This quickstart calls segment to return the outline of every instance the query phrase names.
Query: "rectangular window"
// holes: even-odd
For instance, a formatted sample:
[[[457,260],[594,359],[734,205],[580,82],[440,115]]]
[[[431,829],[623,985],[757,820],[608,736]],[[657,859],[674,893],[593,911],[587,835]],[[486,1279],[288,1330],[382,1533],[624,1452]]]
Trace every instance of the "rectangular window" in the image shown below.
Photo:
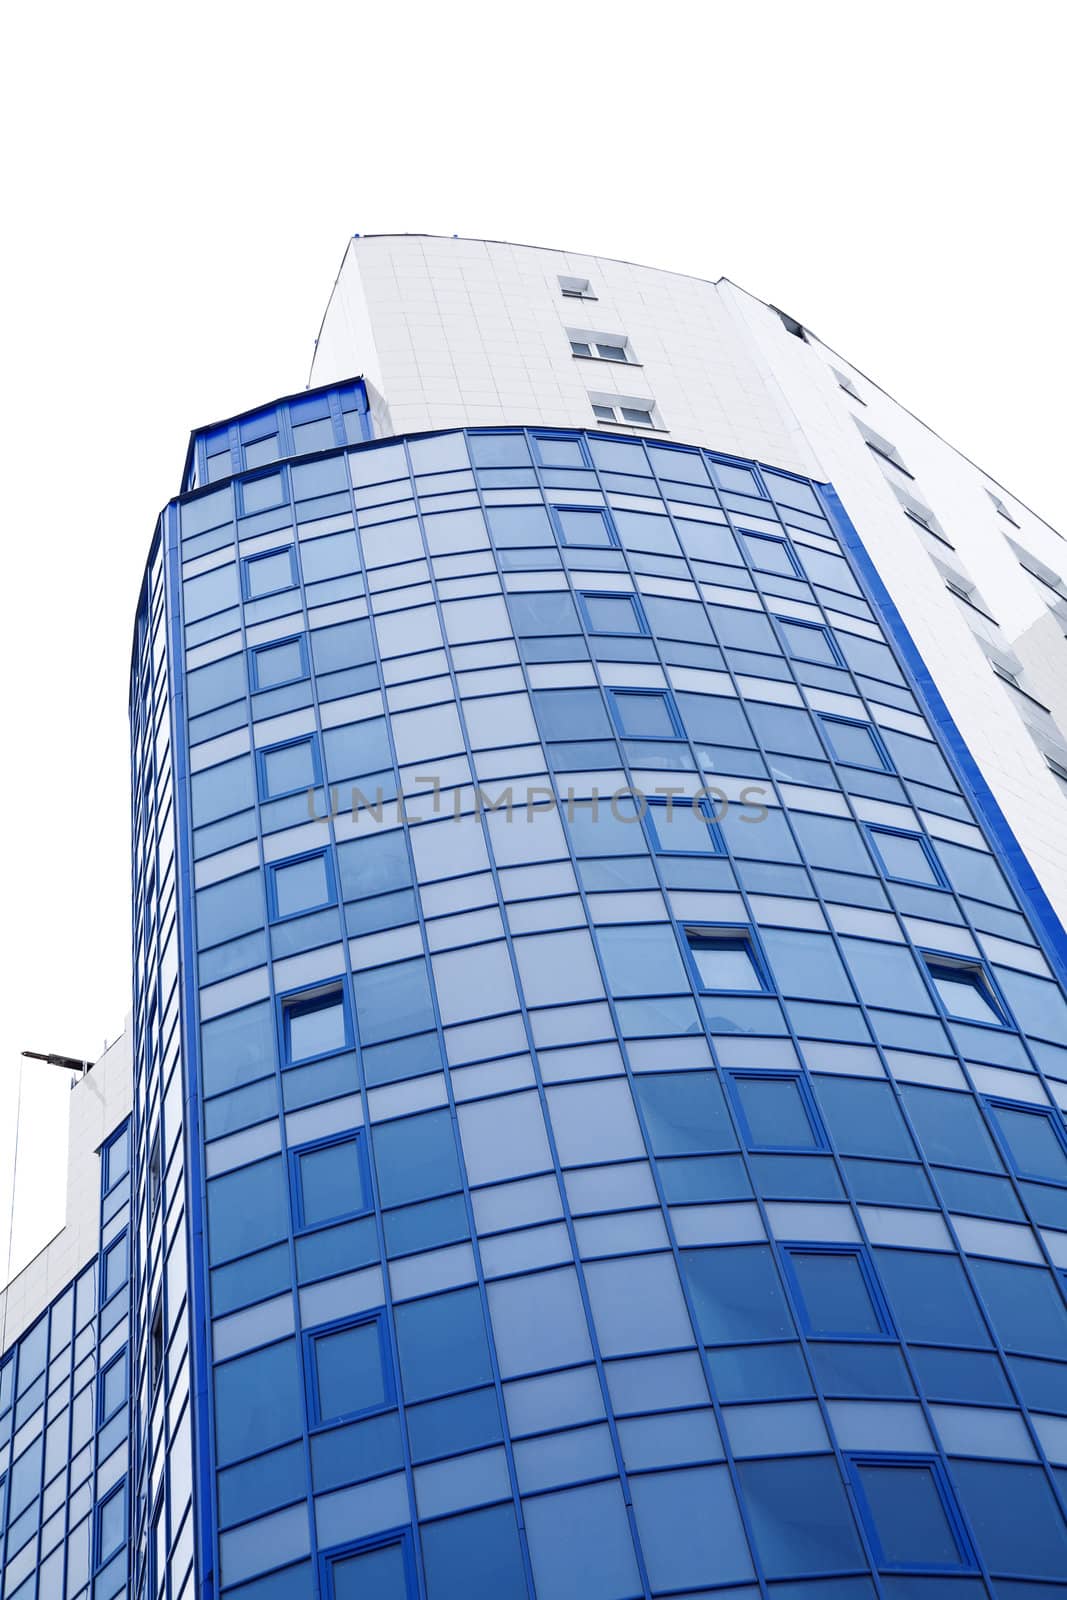
[[[591,467],[585,440],[570,435],[546,433],[535,433],[530,436],[537,462],[543,468],[581,469]]]
[[[349,1047],[351,1043],[351,1028],[342,985],[335,985],[282,997],[280,1001],[284,1064],[289,1065],[323,1056]]]
[[[242,593],[245,600],[257,599],[295,587],[297,582],[295,547],[289,546],[283,549],[268,552],[245,558],[242,562]]]
[[[672,697],[667,691],[609,689],[607,693],[609,705],[618,731],[623,737],[650,739],[678,739],[684,737],[684,731]]]
[[[250,683],[253,692],[268,690],[309,677],[306,636],[300,635],[292,638],[253,648],[250,652]]]
[[[886,1339],[894,1336],[887,1306],[866,1251],[861,1247],[822,1245],[785,1245],[782,1251],[786,1280],[792,1294],[802,1328],[810,1337],[840,1339]]]
[[[802,570],[788,542],[782,539],[742,531],[740,535],[741,543],[753,568],[764,573],[793,578],[803,578]]]
[[[836,667],[844,666],[844,659],[828,628],[821,625],[805,623],[783,618],[776,618],[787,653],[794,660]]]
[[[828,1149],[828,1142],[811,1093],[802,1075],[798,1073],[763,1072],[733,1072],[727,1078],[746,1144],[750,1150],[797,1152]]]
[[[590,633],[617,635],[643,635],[649,632],[638,596],[630,594],[592,592],[582,592],[577,595],[579,608],[585,626]]]
[[[649,801],[646,816],[652,847],[661,854],[724,854],[724,847],[720,833],[705,808],[704,802],[692,802],[683,796],[671,802]]]
[[[832,756],[840,763],[877,770],[892,771],[892,762],[877,730],[871,724],[820,714],[819,719]]]
[[[1002,1101],[989,1101],[989,1105],[997,1128],[1014,1170],[1021,1177],[1067,1184],[1067,1133],[1062,1116],[1057,1110]]]
[[[947,882],[940,870],[931,844],[923,835],[870,825],[867,830],[877,860],[886,876],[890,879],[930,886],[945,887]]]
[[[584,507],[552,506],[551,512],[558,531],[560,542],[567,546],[592,547],[617,547],[618,541],[607,509]]]
[[[330,1556],[327,1561],[328,1585],[325,1600],[406,1600],[417,1592],[414,1574],[414,1565],[409,1537],[405,1534],[366,1542]]]
[[[371,1207],[370,1180],[363,1133],[358,1132],[339,1136],[290,1151],[295,1223],[299,1229],[316,1228],[326,1223],[364,1215]]]
[[[590,401],[593,413],[598,421],[654,429],[662,426],[656,417],[653,401],[636,397],[631,398],[615,397],[599,394],[590,394]]]
[[[119,1550],[126,1540],[126,1486],[124,1481],[97,1506],[95,1567],[99,1569]]]
[[[1007,1019],[984,968],[976,964],[935,956],[923,956],[936,995],[946,1016],[953,1020],[1003,1027],[1007,1026]]]
[[[271,864],[268,869],[268,892],[271,920],[276,921],[316,910],[336,903],[336,889],[330,851],[324,850]]]
[[[385,1410],[395,1402],[391,1365],[387,1354],[383,1312],[378,1313],[310,1333],[306,1338],[313,1424],[321,1426]]]
[[[106,1366],[101,1374],[99,1387],[100,1407],[100,1426],[104,1424],[121,1409],[127,1399],[127,1352],[124,1350]]]
[[[768,992],[769,986],[762,961],[758,955],[750,933],[743,929],[688,926],[683,929],[698,989],[713,992],[757,993]]]
[[[129,1274],[129,1244],[128,1233],[124,1233],[106,1249],[103,1255],[101,1277],[101,1304],[107,1303],[127,1282]]]
[[[103,1149],[103,1193],[108,1194],[128,1174],[130,1166],[130,1150],[131,1130],[128,1123],[109,1142]]]
[[[265,801],[287,796],[318,785],[322,781],[321,764],[315,736],[309,736],[256,751],[260,798]]]
[[[974,1569],[976,1562],[946,1471],[938,1458],[906,1455],[854,1455],[846,1458],[862,1520],[866,1527],[878,1566],[885,1570],[944,1572]]]
[[[560,275],[558,279],[561,294],[564,298],[575,299],[596,299],[589,280],[585,278]]]
[[[575,357],[627,364],[636,364],[629,342],[625,336],[592,332],[580,329],[566,329],[571,351]]]

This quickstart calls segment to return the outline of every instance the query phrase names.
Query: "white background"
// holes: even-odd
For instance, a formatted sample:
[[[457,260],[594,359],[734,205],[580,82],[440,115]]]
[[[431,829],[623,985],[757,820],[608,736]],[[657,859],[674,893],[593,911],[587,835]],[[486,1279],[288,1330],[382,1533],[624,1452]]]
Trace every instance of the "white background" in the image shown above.
[[[364,3],[123,5],[20,6],[6,31],[0,113],[4,158],[2,532],[4,1006],[0,1009],[0,1273],[20,1267],[62,1222],[67,1078],[53,1068],[25,1064],[13,1229],[9,1225],[21,1048],[94,1056],[121,1030],[129,994],[127,674],[133,613],[155,515],[177,487],[189,430],[300,387],[348,234],[413,231],[497,238],[611,255],[711,278],[725,275],[797,317],[1052,522],[1067,530],[1064,435],[1062,12],[1053,3],[902,0],[888,8],[825,0],[634,4]]]

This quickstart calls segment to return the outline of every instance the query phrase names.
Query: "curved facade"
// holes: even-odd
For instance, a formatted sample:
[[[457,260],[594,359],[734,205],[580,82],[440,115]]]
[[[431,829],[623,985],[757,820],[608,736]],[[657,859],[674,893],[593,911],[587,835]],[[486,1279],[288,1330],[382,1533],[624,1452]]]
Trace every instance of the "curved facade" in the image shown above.
[[[46,1359],[39,1323],[0,1374],[0,1470],[10,1528],[2,1600],[629,1600],[1053,1600],[1067,1584],[1067,1006],[1056,839],[1030,847],[1056,785],[1013,798],[990,747],[1001,735],[1027,776],[1052,735],[962,668],[931,669],[923,631],[967,629],[940,588],[923,611],[883,548],[887,528],[915,541],[921,483],[898,495],[848,418],[861,466],[816,429],[788,381],[798,326],[726,287],[517,247],[433,240],[441,260],[511,262],[530,313],[508,323],[531,373],[545,283],[562,345],[528,399],[500,351],[501,304],[461,302],[438,272],[439,320],[399,268],[388,322],[368,240],[359,295],[343,271],[318,346],[322,387],[194,434],[182,493],[161,516],[141,595],[132,668],[135,1012],[132,1125],[105,1128],[100,1259],[79,1279],[76,1331],[53,1309],[58,1341]],[[73,1393],[96,1410],[96,1444],[54,1432],[51,1470],[34,1455]],[[401,381],[399,322],[426,347],[411,399]],[[482,329],[468,368],[449,342],[452,316]],[[619,282],[636,273],[646,324],[627,325]],[[988,699],[987,733],[964,739],[968,691]],[[426,257],[423,241],[386,241],[390,263]],[[765,312],[782,344],[758,345]]]

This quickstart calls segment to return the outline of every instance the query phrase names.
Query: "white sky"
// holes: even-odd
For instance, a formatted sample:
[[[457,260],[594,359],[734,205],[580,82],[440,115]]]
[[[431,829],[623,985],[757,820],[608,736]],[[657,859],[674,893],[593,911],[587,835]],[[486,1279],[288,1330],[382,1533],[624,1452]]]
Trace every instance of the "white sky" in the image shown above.
[[[515,5],[479,0],[293,4],[242,0],[169,6],[59,3],[11,8],[0,102],[7,244],[3,253],[3,662],[5,753],[6,1000],[0,1013],[0,1282],[7,1257],[15,1109],[22,1047],[94,1056],[121,1030],[129,999],[127,676],[132,618],[157,511],[176,490],[190,429],[300,387],[348,234],[407,231],[490,237],[595,252],[714,278],[724,274],[795,315],[1047,518],[1067,531],[1063,451],[1063,10],[1054,3],[903,0],[888,8],[834,0]],[[11,1267],[22,1266],[62,1220],[67,1077],[26,1064]]]

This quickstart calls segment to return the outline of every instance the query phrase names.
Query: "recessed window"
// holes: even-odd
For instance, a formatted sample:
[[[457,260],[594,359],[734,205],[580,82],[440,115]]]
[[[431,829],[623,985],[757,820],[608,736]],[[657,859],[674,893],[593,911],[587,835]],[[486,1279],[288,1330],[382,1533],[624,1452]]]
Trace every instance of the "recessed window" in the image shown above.
[[[871,452],[882,462],[887,463],[910,478],[913,477],[896,447],[888,440],[878,434],[857,419],[854,419],[860,433]]]
[[[291,1166],[297,1226],[302,1229],[316,1228],[326,1223],[366,1214],[371,1205],[369,1173],[362,1133],[353,1133],[299,1148],[291,1152]]]
[[[129,1248],[128,1233],[123,1233],[120,1238],[108,1247],[103,1255],[101,1281],[101,1304],[106,1302],[127,1284],[129,1273]]]
[[[811,1094],[802,1076],[797,1073],[737,1072],[729,1075],[728,1082],[749,1150],[800,1152],[827,1149],[827,1140]]]
[[[768,987],[750,935],[741,930],[689,926],[684,931],[690,956],[700,989],[704,991],[750,993],[765,992]]]
[[[877,731],[870,724],[824,715],[819,718],[832,755],[839,763],[877,770],[892,770],[892,763]]]
[[[562,297],[570,299],[596,299],[589,280],[585,278],[560,275],[557,279]]]
[[[905,514],[922,529],[936,538],[951,549],[954,547],[931,509],[912,495],[895,481],[889,479],[889,485],[896,496]]]
[[[165,1360],[165,1338],[162,1300],[158,1299],[155,1306],[150,1323],[148,1373],[150,1394],[155,1394],[163,1383]]]
[[[651,429],[662,427],[656,417],[654,404],[651,400],[635,397],[626,397],[603,394],[589,394],[590,401],[594,415],[598,421]]]
[[[253,692],[271,689],[306,678],[309,674],[306,639],[303,635],[257,647],[250,651],[251,672],[250,677]]]
[[[998,514],[1004,518],[1011,525],[1017,528],[1020,526],[1009,510],[1005,503],[995,494],[991,491],[987,489],[987,493],[992,503]]]
[[[789,619],[777,618],[777,622],[788,654],[794,660],[836,667],[844,665],[843,659],[828,629],[821,625],[804,623]]]
[[[685,736],[671,696],[667,691],[611,689],[607,691],[609,704],[618,731],[623,737],[649,739],[677,739]]]
[[[723,853],[724,847],[718,830],[706,810],[702,801],[695,804],[683,795],[669,801],[650,801],[647,807],[646,818],[653,848],[662,854],[705,855],[711,853]]]
[[[616,635],[643,635],[649,632],[638,596],[631,594],[585,592],[578,594],[578,603],[583,620],[588,631],[592,633]]]
[[[393,1403],[392,1376],[386,1350],[383,1317],[380,1313],[307,1335],[313,1423],[323,1425],[384,1410]]]
[[[551,508],[561,542],[568,546],[613,547],[618,545],[608,511],[595,508],[556,506]]]
[[[1050,709],[1024,688],[1016,672],[997,659],[990,657],[990,664],[993,671],[996,676],[1029,704],[1042,711],[1048,713]]]
[[[128,1362],[127,1353],[124,1349],[103,1371],[100,1378],[100,1420],[101,1426],[119,1411],[127,1399],[128,1387]]]
[[[392,1537],[331,1557],[329,1561],[329,1600],[406,1600],[415,1592],[408,1539]]]
[[[952,1019],[1005,1027],[1006,1020],[983,969],[975,965],[927,956],[925,960],[935,991],[947,1016]]]
[[[852,379],[835,368],[831,367],[830,369],[839,387],[851,397],[866,406],[866,402],[856,387]]]
[[[297,583],[297,578],[294,546],[290,546],[284,549],[272,551],[246,558],[242,562],[242,587],[245,600],[253,600],[295,587]]]
[[[272,920],[278,920],[312,911],[335,903],[336,897],[331,859],[327,851],[319,851],[290,860],[272,864],[269,868],[269,895]]]
[[[1062,1115],[1056,1109],[1017,1105],[1009,1102],[991,1101],[990,1107],[1003,1144],[1017,1173],[1021,1177],[1067,1184],[1067,1133]]]
[[[742,532],[741,541],[750,563],[755,570],[765,573],[799,579],[803,575],[798,563],[789,545],[784,539]]]
[[[281,1006],[284,1057],[286,1064],[298,1063],[343,1049],[351,1042],[343,991],[339,984],[321,990],[284,997]]]
[[[884,1339],[893,1335],[888,1310],[866,1252],[860,1247],[788,1245],[782,1249],[786,1275],[805,1333],[814,1338],[852,1339]]]
[[[103,1150],[103,1190],[106,1195],[129,1173],[130,1162],[131,1130],[128,1124],[113,1137]]]
[[[279,798],[313,787],[321,781],[321,771],[317,747],[314,738],[310,736],[256,752],[261,800],[269,800]]]
[[[886,876],[891,879],[932,886],[943,887],[945,883],[931,846],[924,836],[892,829],[872,826],[867,830],[878,861]]]
[[[877,1564],[882,1569],[912,1571],[949,1571],[973,1569],[975,1562],[965,1528],[943,1466],[937,1458],[916,1456],[855,1456],[849,1457],[849,1468],[863,1520],[871,1540]]]
[[[584,330],[568,329],[567,333],[572,354],[580,358],[628,364],[636,364],[628,339],[623,335],[614,335],[591,332]]]
[[[101,1567],[124,1544],[126,1537],[126,1486],[124,1481],[97,1507],[96,1532],[96,1568]]]

